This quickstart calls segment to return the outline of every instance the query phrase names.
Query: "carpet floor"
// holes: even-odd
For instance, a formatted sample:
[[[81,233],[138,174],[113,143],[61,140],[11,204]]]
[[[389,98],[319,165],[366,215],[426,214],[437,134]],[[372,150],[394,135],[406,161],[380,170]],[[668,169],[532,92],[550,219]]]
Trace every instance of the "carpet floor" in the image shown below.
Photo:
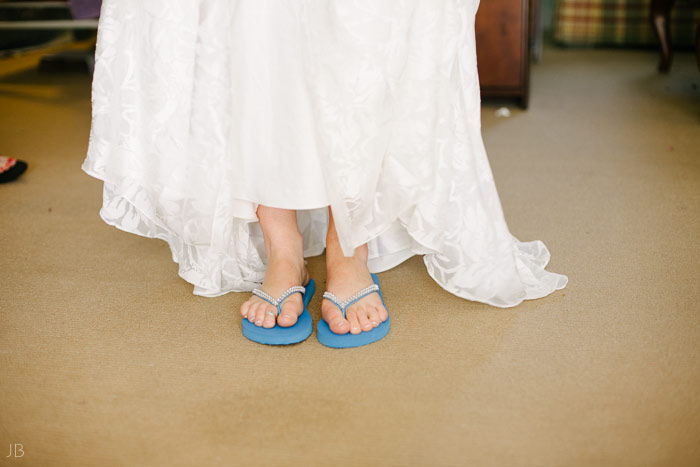
[[[546,49],[542,61],[533,67],[531,108],[524,112],[506,101],[483,105],[483,134],[509,227],[520,240],[542,239],[552,252],[551,270],[569,275],[569,287],[550,296],[505,310],[462,300],[442,290],[427,274],[418,256],[380,275],[393,324],[389,336],[372,346],[340,351],[323,347],[314,336],[302,344],[284,348],[261,346],[242,337],[238,310],[247,293],[205,298],[192,295],[192,286],[179,278],[166,243],[121,232],[100,220],[101,183],[82,172],[90,123],[90,77],[84,72],[39,72],[25,57],[0,61],[0,153],[27,160],[30,168],[19,180],[0,186],[0,440],[1,465],[75,466],[79,465],[418,466],[700,466],[700,77],[692,53],[678,53],[670,75],[657,75],[654,51]],[[310,270],[322,290],[325,274],[323,256],[309,259]],[[319,293],[310,304],[314,322],[321,318]],[[14,443],[20,444],[23,458],[5,457]],[[511,117],[496,117],[496,108],[508,104]]]

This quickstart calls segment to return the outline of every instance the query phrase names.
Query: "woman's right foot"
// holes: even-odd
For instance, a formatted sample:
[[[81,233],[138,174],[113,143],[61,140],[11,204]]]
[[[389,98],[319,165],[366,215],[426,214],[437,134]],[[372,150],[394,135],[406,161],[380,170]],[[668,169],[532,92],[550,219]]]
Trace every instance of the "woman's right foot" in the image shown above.
[[[303,311],[303,302],[301,294],[295,293],[285,299],[281,307],[281,314],[277,317],[277,308],[259,297],[253,295],[241,307],[240,311],[243,318],[260,327],[271,328],[277,323],[282,327],[288,327],[294,325]],[[279,297],[290,287],[300,285],[305,286],[309,281],[309,274],[303,259],[286,257],[271,257],[269,261],[264,282],[260,288],[275,298]]]
[[[268,264],[264,281],[261,289],[276,299],[280,297],[285,291],[294,286],[306,286],[309,281],[309,274],[304,262],[303,249],[303,238],[298,228],[295,211],[268,207],[261,205],[256,210],[264,238]],[[240,311],[243,318],[259,327],[270,328],[274,327],[276,323],[283,327],[293,326],[303,312],[303,300],[301,294],[293,293],[282,303],[280,315],[275,306],[254,295],[241,306]]]

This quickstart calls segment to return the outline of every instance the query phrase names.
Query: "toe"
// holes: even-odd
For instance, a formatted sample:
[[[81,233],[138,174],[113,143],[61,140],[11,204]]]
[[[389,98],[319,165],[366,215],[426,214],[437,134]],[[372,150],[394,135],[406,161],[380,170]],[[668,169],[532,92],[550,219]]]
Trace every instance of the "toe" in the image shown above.
[[[276,322],[277,309],[273,306],[266,306],[264,308],[263,327],[267,328],[271,328],[275,326]]]
[[[381,305],[377,307],[378,313],[379,318],[381,322],[385,322],[388,318],[389,315],[387,309],[383,306]]]
[[[266,305],[264,304],[260,304],[260,305],[256,307],[256,311],[254,324],[257,326],[261,326],[263,325],[265,314],[264,316]]]
[[[369,320],[371,323],[373,327],[375,327],[379,326],[380,322],[380,318],[379,309],[376,307],[370,307],[369,310]]]
[[[251,303],[249,308],[248,311],[247,318],[250,323],[255,323],[256,318],[257,314],[257,309],[260,304],[255,302]]]
[[[363,306],[359,306],[356,312],[357,317],[362,330],[366,332],[372,330],[373,326],[369,318],[369,312],[367,308]]]
[[[281,308],[281,313],[277,320],[278,324],[283,327],[288,327],[294,325],[297,321],[299,316],[303,310],[300,311],[301,305],[297,303],[285,302]]]
[[[323,318],[329,326],[331,331],[337,334],[345,334],[349,332],[350,327],[349,323],[343,316],[341,311],[334,307],[329,310],[327,310],[323,313]]]
[[[357,314],[356,308],[352,309],[348,309],[346,315],[348,321],[350,326],[350,333],[354,334],[358,334],[362,331]]]
[[[250,300],[248,300],[240,307],[240,311],[241,315],[243,318],[247,318],[248,311],[250,307]]]

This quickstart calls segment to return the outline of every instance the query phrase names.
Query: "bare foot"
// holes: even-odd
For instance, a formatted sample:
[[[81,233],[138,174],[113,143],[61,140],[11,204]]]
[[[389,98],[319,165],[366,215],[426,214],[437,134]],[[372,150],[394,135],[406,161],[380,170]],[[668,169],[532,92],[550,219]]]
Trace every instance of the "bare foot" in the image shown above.
[[[283,302],[280,315],[278,317],[276,307],[254,295],[242,305],[240,310],[242,317],[259,327],[270,328],[274,327],[276,323],[283,327],[293,326],[303,311],[303,302],[301,294],[295,293],[290,296]],[[289,288],[296,285],[306,285],[309,280],[309,274],[304,264],[303,259],[299,262],[287,259],[278,258],[270,260],[266,273],[265,279],[261,289],[276,298]]]
[[[261,288],[276,299],[291,286],[306,285],[309,281],[309,274],[304,262],[303,253],[303,241],[296,224],[296,219],[294,211],[259,206],[258,215],[265,239],[265,245],[268,261],[265,279]],[[285,299],[281,307],[281,313],[277,317],[277,308],[273,305],[254,295],[241,306],[240,312],[243,317],[257,326],[271,329],[276,323],[283,327],[293,326],[303,311],[303,302],[301,294],[295,293]]]
[[[368,249],[366,245],[357,248],[352,257],[344,257],[340,247],[332,220],[327,239],[326,257],[327,277],[326,289],[336,295],[340,300],[344,300],[373,283],[367,264]],[[371,293],[348,307],[345,320],[341,310],[327,299],[323,300],[321,306],[322,317],[328,324],[331,330],[337,334],[345,334],[349,332],[353,334],[358,334],[364,331],[370,331],[388,319],[388,313],[378,293]]]

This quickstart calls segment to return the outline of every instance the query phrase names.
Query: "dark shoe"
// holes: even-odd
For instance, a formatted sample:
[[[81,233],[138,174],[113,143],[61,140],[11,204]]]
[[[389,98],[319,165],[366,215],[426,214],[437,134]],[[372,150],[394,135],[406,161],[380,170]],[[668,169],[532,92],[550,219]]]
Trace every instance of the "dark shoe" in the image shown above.
[[[19,177],[27,168],[27,164],[23,161],[12,158],[8,158],[7,165],[9,166],[3,170],[1,166],[0,169],[0,183],[4,183],[12,181]]]

